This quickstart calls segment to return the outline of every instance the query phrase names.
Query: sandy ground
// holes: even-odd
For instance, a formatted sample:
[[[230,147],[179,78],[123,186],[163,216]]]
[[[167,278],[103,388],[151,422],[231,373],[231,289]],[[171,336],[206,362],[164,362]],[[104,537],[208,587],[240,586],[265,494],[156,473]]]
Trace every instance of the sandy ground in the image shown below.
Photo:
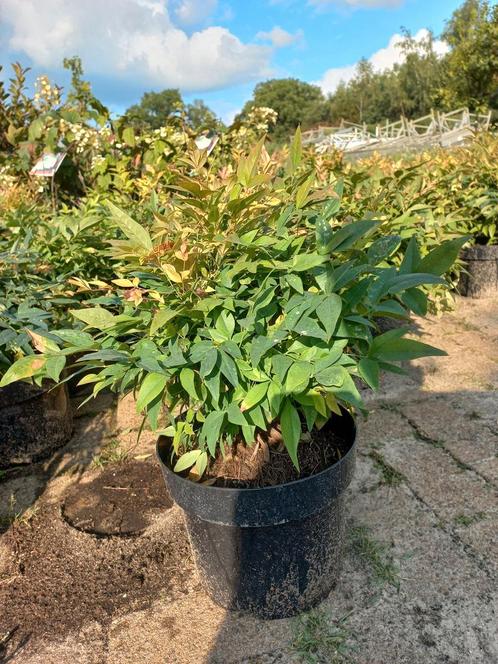
[[[73,440],[50,460],[1,477],[0,504],[4,532],[0,540],[0,661],[22,664],[255,664],[350,661],[359,664],[498,664],[498,299],[458,300],[455,312],[416,323],[426,342],[446,349],[448,356],[411,362],[408,377],[389,376],[378,393],[368,398],[371,414],[361,425],[356,475],[347,496],[349,535],[341,581],[314,614],[321,620],[321,631],[311,632],[305,620],[293,619],[264,622],[252,616],[229,613],[213,604],[202,590],[191,558],[179,508],[157,509],[145,510],[138,530],[132,537],[96,535],[78,526],[78,514],[72,516],[72,526],[64,518],[66,498],[74,495],[78,483],[102,486],[99,475],[132,460],[153,465],[153,436],[146,432],[137,445],[135,436],[140,423],[129,398],[117,406],[108,396],[79,410]],[[338,628],[346,659],[336,658],[325,636]],[[87,516],[92,497],[87,485],[84,512]],[[306,641],[308,660],[295,648]]]

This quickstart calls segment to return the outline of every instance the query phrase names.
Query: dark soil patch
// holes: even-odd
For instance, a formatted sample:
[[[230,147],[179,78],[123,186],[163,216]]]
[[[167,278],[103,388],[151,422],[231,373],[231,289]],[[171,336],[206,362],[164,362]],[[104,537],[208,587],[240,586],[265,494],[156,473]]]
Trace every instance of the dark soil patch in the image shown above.
[[[159,596],[166,601],[172,601],[192,590],[195,583],[194,567],[185,530],[178,513],[174,513],[140,536],[130,538],[116,537],[105,538],[92,536],[72,528],[62,519],[58,505],[43,506],[28,524],[14,524],[2,538],[2,567],[0,571],[0,635],[7,634],[17,627],[11,646],[15,648],[20,641],[30,635],[30,642],[48,639],[57,639],[78,631],[86,622],[97,621],[104,625],[110,621],[111,617],[146,607]]]
[[[160,472],[155,464],[134,460],[107,468],[91,481],[83,484],[76,484],[69,491],[63,507],[63,516],[70,525],[85,532],[106,536],[139,534],[149,525],[154,516],[171,507],[173,503],[169,496]]]
[[[332,427],[327,425],[320,430],[314,428],[311,433],[304,434],[298,446],[298,457],[300,472],[294,466],[284,446],[280,429],[278,425],[270,427],[265,436],[259,436],[254,446],[239,442],[223,456],[219,453],[216,459],[208,467],[205,478],[216,486],[238,488],[273,486],[301,479],[321,472],[341,459],[351,447],[352,441],[346,439],[341,431],[335,431]]]

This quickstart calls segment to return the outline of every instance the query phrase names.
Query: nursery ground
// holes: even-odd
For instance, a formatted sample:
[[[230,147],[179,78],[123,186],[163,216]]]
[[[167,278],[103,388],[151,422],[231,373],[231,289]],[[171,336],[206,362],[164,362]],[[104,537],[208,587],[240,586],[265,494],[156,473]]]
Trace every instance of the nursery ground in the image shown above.
[[[410,362],[408,376],[386,378],[379,394],[368,398],[372,414],[361,425],[356,475],[347,495],[349,535],[341,581],[328,598],[313,612],[299,618],[264,622],[250,615],[228,613],[210,602],[197,579],[179,509],[169,503],[153,453],[154,437],[146,431],[137,444],[139,421],[130,398],[117,405],[107,395],[77,411],[74,436],[69,444],[48,461],[4,473],[0,478],[0,661],[22,664],[265,664],[293,662],[353,662],[357,664],[498,664],[498,299],[458,300],[455,312],[416,323],[413,333],[446,350],[449,356]]]

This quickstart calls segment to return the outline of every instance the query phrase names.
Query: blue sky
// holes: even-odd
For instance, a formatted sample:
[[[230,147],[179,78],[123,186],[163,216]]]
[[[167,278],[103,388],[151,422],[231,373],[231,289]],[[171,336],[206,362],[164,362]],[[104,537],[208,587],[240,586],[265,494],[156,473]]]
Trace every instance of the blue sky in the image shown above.
[[[362,57],[370,58],[377,69],[389,67],[401,57],[395,41],[402,25],[421,38],[426,27],[439,35],[452,12],[461,4],[460,0],[98,0],[0,0],[0,63],[5,66],[14,59],[33,68],[33,76],[46,72],[56,83],[67,84],[67,76],[61,65],[63,57],[77,54],[82,57],[86,76],[93,84],[96,95],[118,113],[137,101],[144,91],[179,86],[186,101],[202,97],[224,120],[230,120],[249,98],[256,82],[274,77],[293,77],[320,84],[326,93],[333,91],[338,81],[352,76],[355,63]],[[443,43],[436,45],[444,53]]]

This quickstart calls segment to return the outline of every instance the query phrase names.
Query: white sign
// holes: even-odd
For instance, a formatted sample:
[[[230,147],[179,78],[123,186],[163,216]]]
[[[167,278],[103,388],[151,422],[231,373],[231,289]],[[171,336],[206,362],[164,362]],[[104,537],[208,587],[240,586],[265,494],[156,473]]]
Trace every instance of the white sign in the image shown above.
[[[206,150],[208,155],[212,152],[219,139],[219,135],[213,135],[211,138],[205,135],[201,135],[196,138],[194,142],[199,150]]]
[[[30,174],[40,177],[53,177],[57,171],[65,157],[65,153],[44,153],[31,169]]]

